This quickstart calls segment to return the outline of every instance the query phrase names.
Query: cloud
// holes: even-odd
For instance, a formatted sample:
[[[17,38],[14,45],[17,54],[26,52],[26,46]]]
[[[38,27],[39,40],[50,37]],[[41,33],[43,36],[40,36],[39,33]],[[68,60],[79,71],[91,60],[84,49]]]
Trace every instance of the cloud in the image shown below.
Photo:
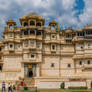
[[[74,9],[74,8],[76,4],[76,0],[6,0],[8,1],[4,0],[0,0],[0,32],[3,32],[3,29],[5,25],[5,21],[7,21],[9,19],[14,19],[17,23],[19,26],[19,18],[27,14],[32,13],[37,13],[39,15],[44,16],[42,17],[46,19],[46,26],[50,20],[51,21],[52,18],[56,18],[54,19],[61,25],[59,26],[64,26],[64,25],[68,27],[68,26],[79,27],[83,25],[84,23],[88,23],[92,18],[91,17],[92,14],[91,13],[92,10],[91,9],[92,7],[91,6],[92,2],[89,2],[92,0],[84,0],[84,1],[86,5],[83,11],[83,13],[78,15],[78,17],[75,16],[77,11],[79,10]]]
[[[85,4],[85,7],[82,14],[79,15],[80,21],[82,25],[88,24],[92,24],[92,20],[91,22],[92,16],[92,0],[84,0]]]

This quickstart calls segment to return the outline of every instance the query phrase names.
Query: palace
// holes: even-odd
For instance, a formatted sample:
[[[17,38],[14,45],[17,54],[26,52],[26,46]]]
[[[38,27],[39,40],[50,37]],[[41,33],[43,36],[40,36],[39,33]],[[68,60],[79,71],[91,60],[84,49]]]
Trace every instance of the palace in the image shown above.
[[[36,87],[40,89],[49,88],[60,88],[60,84],[65,81],[65,87],[67,88],[70,86],[86,86],[90,89],[90,84],[92,80],[92,27],[91,25],[87,25],[83,28],[79,29],[72,29],[72,26],[67,29],[63,30],[59,30],[59,24],[54,20],[51,21],[47,27],[44,26],[45,22],[45,19],[44,19],[40,16],[36,14],[28,14],[19,19],[21,26],[22,27],[17,27],[15,21],[11,19],[6,22],[6,26],[3,35],[4,40],[0,42],[0,82],[5,81],[8,83],[10,81],[14,82],[15,81],[19,81],[23,79],[27,85],[28,86],[34,86],[32,87],[38,86]]]

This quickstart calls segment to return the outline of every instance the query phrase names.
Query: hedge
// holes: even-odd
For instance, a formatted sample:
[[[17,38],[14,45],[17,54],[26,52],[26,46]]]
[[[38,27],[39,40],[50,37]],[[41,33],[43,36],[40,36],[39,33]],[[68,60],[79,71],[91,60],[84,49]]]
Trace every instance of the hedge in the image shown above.
[[[75,87],[73,86],[69,86],[68,89],[87,89],[87,87],[85,86],[75,86]]]

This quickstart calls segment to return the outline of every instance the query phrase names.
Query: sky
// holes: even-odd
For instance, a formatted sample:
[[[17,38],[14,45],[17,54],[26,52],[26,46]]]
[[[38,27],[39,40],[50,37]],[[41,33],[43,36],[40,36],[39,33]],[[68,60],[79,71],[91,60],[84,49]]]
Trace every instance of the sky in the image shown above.
[[[45,25],[47,26],[52,19],[55,19],[59,24],[60,29],[69,28],[67,27],[72,26],[74,28],[81,28],[85,26],[87,24],[92,25],[92,0],[0,0],[0,34],[2,35],[3,30],[4,32],[4,27],[6,26],[5,22],[10,19],[13,19],[16,23],[17,21],[17,26],[20,26],[19,19],[20,18],[25,15],[32,13],[35,13],[42,16],[44,19],[45,17]]]

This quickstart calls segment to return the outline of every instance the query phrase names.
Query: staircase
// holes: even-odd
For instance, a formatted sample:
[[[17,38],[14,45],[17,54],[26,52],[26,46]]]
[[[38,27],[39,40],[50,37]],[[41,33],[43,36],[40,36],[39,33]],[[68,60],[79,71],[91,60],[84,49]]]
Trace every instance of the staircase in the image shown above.
[[[26,78],[25,77],[24,82],[28,88],[35,87],[35,79],[33,78]]]

